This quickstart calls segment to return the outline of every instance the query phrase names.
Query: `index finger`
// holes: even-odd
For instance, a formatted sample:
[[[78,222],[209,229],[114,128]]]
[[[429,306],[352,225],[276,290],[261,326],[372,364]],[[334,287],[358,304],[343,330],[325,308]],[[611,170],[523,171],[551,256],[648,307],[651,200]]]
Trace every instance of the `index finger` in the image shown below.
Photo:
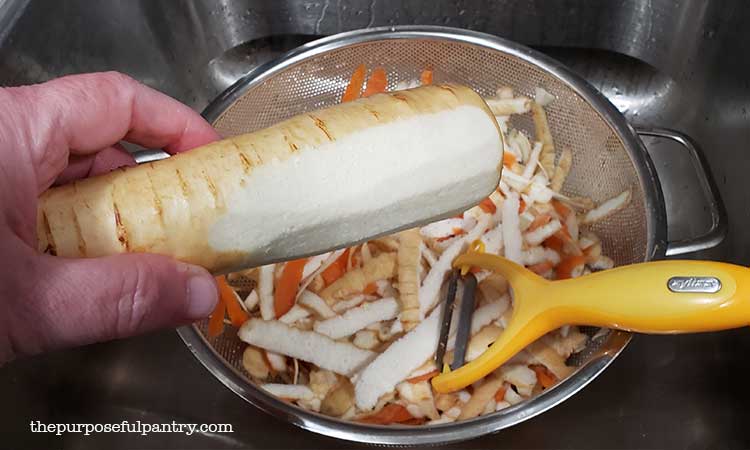
[[[39,191],[46,189],[66,167],[70,155],[90,155],[123,139],[149,148],[162,148],[171,153],[181,152],[216,140],[220,137],[201,116],[185,105],[120,73],[109,72],[68,76],[34,86],[7,89],[9,108],[14,111],[14,128],[22,132],[13,134],[21,142],[9,143],[13,147],[30,151]]]
[[[111,145],[122,139],[147,147],[162,148],[171,153],[182,151],[217,140],[219,136],[200,115],[182,103],[142,84],[125,75],[115,72],[75,75],[54,80],[39,86],[40,112],[54,111],[53,121],[59,125],[59,129],[72,154],[87,154]]]

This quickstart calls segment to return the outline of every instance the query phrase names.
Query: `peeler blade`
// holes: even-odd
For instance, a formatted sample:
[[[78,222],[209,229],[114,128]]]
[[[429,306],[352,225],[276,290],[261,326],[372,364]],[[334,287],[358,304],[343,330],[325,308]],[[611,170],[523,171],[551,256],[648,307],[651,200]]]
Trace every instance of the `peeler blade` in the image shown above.
[[[446,295],[446,298],[442,313],[441,322],[441,328],[437,350],[436,348],[435,360],[438,370],[442,370],[450,331],[457,289],[457,285],[459,276],[459,271],[455,270],[451,274]]]
[[[453,361],[450,369],[455,370],[464,365],[467,347],[471,332],[471,322],[475,306],[475,296],[477,285],[477,279],[473,274],[469,273],[463,279],[464,288],[460,306],[458,322],[456,335]]]

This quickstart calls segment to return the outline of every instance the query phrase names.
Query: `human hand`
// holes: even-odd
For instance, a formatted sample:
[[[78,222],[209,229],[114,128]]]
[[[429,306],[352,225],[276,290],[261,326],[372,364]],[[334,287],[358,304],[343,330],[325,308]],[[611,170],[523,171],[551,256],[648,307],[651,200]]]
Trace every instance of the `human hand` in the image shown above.
[[[217,140],[217,134],[198,114],[179,102],[118,73],[100,73],[64,77],[40,85],[0,89],[0,268],[0,365],[18,356],[128,336],[164,327],[181,325],[209,315],[218,299],[214,278],[204,269],[184,264],[162,255],[132,254],[90,259],[69,259],[40,254],[37,250],[36,220],[38,195],[51,186],[135,163],[118,142],[122,140],[175,153]]]

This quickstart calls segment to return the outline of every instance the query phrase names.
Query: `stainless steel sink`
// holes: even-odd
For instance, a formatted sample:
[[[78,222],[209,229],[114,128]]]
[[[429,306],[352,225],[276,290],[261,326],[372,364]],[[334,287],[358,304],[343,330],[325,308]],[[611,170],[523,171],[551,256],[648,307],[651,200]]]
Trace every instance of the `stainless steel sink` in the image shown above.
[[[361,27],[403,24],[433,24],[463,27],[496,34],[535,47],[567,64],[607,95],[635,126],[667,126],[691,135],[702,148],[729,213],[729,233],[724,243],[712,251],[694,256],[750,264],[750,189],[746,189],[750,158],[744,155],[750,138],[750,64],[743,46],[750,41],[750,4],[739,0],[717,2],[657,0],[590,2],[583,0],[406,1],[386,0],[295,1],[129,0],[102,2],[71,0],[63,2],[0,0],[0,84],[9,85],[32,83],[71,73],[112,69],[123,71],[199,110],[242,75],[284,51],[319,36]],[[172,330],[128,340],[95,345],[13,362],[0,370],[0,436],[8,447],[119,448],[351,447],[351,445],[303,432],[264,414],[234,396],[197,363]],[[577,396],[544,415],[513,428],[460,446],[483,448],[625,448],[748,447],[750,440],[745,430],[750,392],[744,386],[750,337],[744,330],[707,335],[672,337],[639,337],[608,371]],[[699,234],[708,226],[707,206],[696,187],[694,171],[678,147],[652,140],[647,144],[657,163],[669,203],[670,239]],[[51,422],[116,423],[121,421],[211,423],[232,423],[235,432],[228,434],[152,434],[146,437],[131,434],[55,435],[29,433],[29,421]]]

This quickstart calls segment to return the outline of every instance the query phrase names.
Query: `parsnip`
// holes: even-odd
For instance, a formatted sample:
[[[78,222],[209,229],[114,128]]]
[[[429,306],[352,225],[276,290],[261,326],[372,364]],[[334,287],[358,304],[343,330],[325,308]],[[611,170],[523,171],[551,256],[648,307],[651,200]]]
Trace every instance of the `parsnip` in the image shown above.
[[[325,414],[336,417],[340,417],[349,409],[354,405],[354,387],[348,379],[342,377],[340,383],[326,395],[322,402],[321,411]]]
[[[532,178],[537,169],[543,147],[541,143],[537,142],[534,146],[530,154],[529,159],[526,163],[524,170],[521,176],[528,179]]]
[[[446,411],[454,406],[458,401],[457,395],[450,393],[452,394],[437,394],[435,397],[435,405],[439,411]]]
[[[542,339],[540,339],[528,346],[526,349],[535,363],[541,364],[548,368],[558,379],[563,379],[572,373],[575,369],[566,365],[565,363],[565,359]]]
[[[314,293],[306,290],[299,297],[298,303],[308,308],[309,309],[320,318],[325,319],[329,319],[335,317],[336,313],[332,310],[324,300]]]
[[[368,284],[383,279],[389,279],[395,276],[396,272],[396,253],[382,253],[373,258],[361,267],[349,271],[340,278],[325,288],[320,292],[320,296],[330,305],[334,303],[337,299],[342,299],[352,294],[361,293]]]
[[[507,293],[509,285],[506,278],[494,272],[492,272],[479,283],[478,287],[485,300],[491,302],[500,301],[501,297]]]
[[[358,241],[479,202],[497,186],[503,146],[497,122],[485,102],[470,87],[432,85],[405,91],[377,95],[291,118],[264,130],[219,141],[163,160],[117,171],[48,190],[39,197],[37,226],[38,250],[66,257],[92,257],[129,252],[161,253],[223,273],[306,254],[320,253],[344,242]]]
[[[420,285],[419,278],[417,271],[421,256],[420,247],[422,243],[420,232],[416,229],[410,229],[399,234],[399,248],[397,256],[398,264],[398,285],[399,297],[401,304],[401,311],[399,318],[407,331],[416,326],[420,319],[418,294]]]
[[[313,397],[313,392],[306,386],[271,383],[261,385],[261,388],[273,395],[278,397],[292,400],[305,399],[309,399]]]
[[[431,314],[416,327],[393,343],[385,350],[374,358],[361,372],[355,383],[355,397],[357,407],[363,410],[372,410],[383,397],[394,389],[397,384],[404,380],[415,370],[431,357],[437,345],[440,329],[440,308],[436,308]]]
[[[393,298],[386,298],[375,301],[362,304],[364,305],[347,310],[344,314],[325,320],[314,323],[314,330],[333,339],[339,339],[350,336],[369,325],[382,321],[394,319],[398,315],[399,307],[398,302]]]
[[[246,297],[243,302],[244,309],[248,312],[252,312],[257,305],[258,305],[259,301],[258,289],[253,289]]]
[[[590,224],[604,219],[625,207],[629,202],[631,198],[631,194],[629,190],[623,192],[619,195],[602,203],[594,209],[587,212],[583,218],[582,223],[585,224]]]
[[[499,376],[492,374],[485,379],[483,384],[474,390],[470,400],[462,407],[458,420],[463,420],[476,417],[484,410],[486,404],[493,399],[496,393],[503,385],[505,381]]]
[[[505,364],[499,368],[500,375],[503,380],[514,386],[519,394],[525,397],[530,396],[534,387],[537,383],[536,373],[524,364]]]
[[[263,380],[267,378],[270,372],[270,371],[262,352],[254,346],[247,346],[243,352],[242,361],[243,366],[250,375],[256,378]]]
[[[499,98],[492,98],[486,100],[493,113],[497,116],[500,116],[525,113],[529,111],[532,103],[530,99],[526,97],[518,97],[507,99]]]
[[[532,115],[535,128],[536,139],[542,143],[542,151],[539,160],[543,169],[548,175],[553,176],[555,169],[555,152],[554,143],[549,126],[545,110],[542,106],[534,101],[531,106]]]
[[[501,334],[503,330],[499,327],[495,325],[488,325],[480,330],[478,333],[472,336],[467,346],[466,361],[472,361],[476,359],[484,353],[492,343],[494,343]]]
[[[544,107],[548,106],[550,104],[555,100],[555,96],[543,88],[541,87],[536,87],[535,90],[535,99],[534,97],[535,102]]]
[[[563,149],[556,167],[552,176],[550,188],[556,192],[560,192],[571,169],[573,156],[572,151],[568,146]]]
[[[361,330],[355,334],[354,338],[351,342],[357,347],[362,349],[371,350],[378,346],[380,343],[377,336],[377,332],[370,330]]]
[[[361,251],[362,263],[366,263],[370,260],[371,260],[373,256],[369,246],[367,243],[364,243],[361,248]]]
[[[321,275],[315,275],[317,276],[313,277],[308,287],[309,290],[315,293],[317,293],[324,288],[325,284],[325,283]]]
[[[324,287],[324,281],[321,275],[323,271],[324,271],[338,259],[340,255],[344,253],[345,249],[339,249],[328,254],[328,256],[315,271],[310,274],[305,278],[302,279],[298,288],[295,300],[298,301],[307,288],[314,293],[316,293]]]
[[[572,354],[582,351],[586,346],[590,338],[585,334],[580,332],[576,326],[570,326],[566,335],[555,337],[548,335],[544,336],[542,339],[547,345],[551,347],[565,360]]]
[[[258,285],[257,289],[259,297],[260,310],[262,318],[265,320],[270,320],[275,318],[274,301],[274,274],[275,264],[269,264],[271,265],[262,266],[259,271]]]
[[[371,242],[372,243],[383,251],[389,252],[393,251],[397,251],[399,246],[398,241],[393,237],[389,236],[386,236],[376,239]]]
[[[359,370],[377,355],[376,353],[360,349],[347,342],[335,341],[323,335],[310,331],[303,331],[276,321],[269,321],[253,318],[243,324],[238,333],[238,337],[245,342],[268,351],[310,362],[323,369],[327,369],[343,375],[349,376]]]

